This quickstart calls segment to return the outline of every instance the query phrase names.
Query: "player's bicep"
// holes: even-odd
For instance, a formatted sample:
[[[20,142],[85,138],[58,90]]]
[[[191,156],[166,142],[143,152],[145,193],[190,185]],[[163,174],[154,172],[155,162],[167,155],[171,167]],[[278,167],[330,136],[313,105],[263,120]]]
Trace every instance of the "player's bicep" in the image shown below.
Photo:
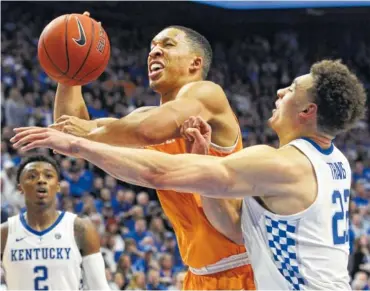
[[[228,185],[227,190],[229,197],[262,196],[273,195],[277,195],[289,193],[288,189],[297,182],[297,173],[294,171],[293,162],[274,148],[263,145],[260,145],[247,148],[237,153],[224,158],[220,162],[226,169],[228,180]]]
[[[194,100],[186,99],[180,99],[171,101],[157,108],[150,110],[143,120],[140,122],[139,129],[146,137],[151,138],[155,142],[161,142],[164,140],[172,138],[176,138],[180,136],[180,126],[191,116],[201,116],[207,121],[209,120],[211,115],[203,104],[199,100],[193,99]]]
[[[83,257],[96,253],[100,252],[100,239],[95,227],[89,219],[76,218],[74,225],[74,232],[77,244],[80,250]]]

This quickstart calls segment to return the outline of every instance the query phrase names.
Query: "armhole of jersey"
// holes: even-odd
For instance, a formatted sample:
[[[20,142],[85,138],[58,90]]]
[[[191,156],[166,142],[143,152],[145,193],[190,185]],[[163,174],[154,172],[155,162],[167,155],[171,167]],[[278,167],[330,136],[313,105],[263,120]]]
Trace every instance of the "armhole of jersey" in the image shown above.
[[[306,151],[305,147],[305,143],[302,147],[300,143],[296,140],[286,145],[288,146],[292,146],[294,147],[304,155],[309,161],[314,172],[315,177],[317,185],[316,192],[316,196],[314,200],[308,208],[307,208],[302,211],[292,215],[286,217],[294,216],[296,218],[303,218],[307,215],[315,210],[320,202],[322,195],[320,192],[320,189],[321,179],[316,168],[312,159],[316,159],[314,157],[310,157]]]
[[[211,148],[216,151],[220,152],[224,154],[230,154],[237,148],[239,141],[240,137],[241,139],[241,135],[240,131],[239,131],[235,141],[233,145],[232,146],[226,147],[220,146],[216,144],[211,142],[210,145]]]
[[[272,218],[284,220],[290,220],[303,219],[312,212],[314,212],[320,203],[321,198],[322,196],[319,189],[319,184],[320,182],[317,171],[313,163],[309,157],[306,153],[304,148],[299,145],[299,143],[295,143],[295,141],[294,141],[284,146],[293,146],[298,150],[304,155],[305,155],[310,162],[312,167],[313,168],[317,183],[317,194],[315,199],[310,206],[309,206],[305,209],[297,213],[289,215],[283,215],[274,213],[262,206],[253,198],[252,198],[255,204],[255,207],[261,208],[265,214],[269,215]]]

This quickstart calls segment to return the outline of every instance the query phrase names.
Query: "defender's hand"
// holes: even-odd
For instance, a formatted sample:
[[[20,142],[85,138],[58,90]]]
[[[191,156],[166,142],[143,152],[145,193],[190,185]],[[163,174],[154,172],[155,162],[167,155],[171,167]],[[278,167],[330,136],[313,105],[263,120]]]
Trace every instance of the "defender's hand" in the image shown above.
[[[35,148],[49,148],[54,150],[62,154],[75,157],[79,157],[76,144],[82,139],[50,128],[32,127],[15,128],[16,135],[10,140],[12,142],[15,149],[19,149],[19,148],[23,151],[28,151]]]
[[[204,154],[204,155],[208,154],[209,147],[211,140],[212,129],[208,123],[200,117],[192,117],[185,121],[180,130],[180,132],[186,143],[186,149],[188,153],[200,154]]]

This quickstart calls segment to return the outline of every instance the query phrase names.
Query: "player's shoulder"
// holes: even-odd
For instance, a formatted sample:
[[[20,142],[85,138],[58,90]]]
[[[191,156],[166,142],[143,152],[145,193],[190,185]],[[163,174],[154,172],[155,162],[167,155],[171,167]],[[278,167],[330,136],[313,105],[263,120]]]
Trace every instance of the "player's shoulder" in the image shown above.
[[[188,99],[186,98],[196,99],[202,103],[205,107],[209,108],[212,112],[216,113],[220,111],[224,111],[225,109],[229,107],[227,98],[225,93],[221,86],[213,82],[209,81],[195,81],[197,82],[192,82],[185,85],[181,88],[177,96],[178,99]]]
[[[95,227],[91,220],[87,217],[82,218],[77,216],[74,221],[74,236],[78,247],[81,251],[81,255],[85,256],[91,253],[99,252],[100,244],[99,237]]]
[[[199,96],[209,96],[210,92],[214,97],[220,96],[225,97],[225,95],[224,91],[221,86],[211,81],[197,81],[186,84],[182,87],[178,95],[185,96],[188,94],[194,95],[192,94],[196,92],[198,94],[196,95],[199,99]]]
[[[74,220],[74,227],[75,235],[80,235],[84,233],[88,230],[92,228],[94,228],[94,226],[91,220],[87,217],[83,217],[83,218],[76,216]]]

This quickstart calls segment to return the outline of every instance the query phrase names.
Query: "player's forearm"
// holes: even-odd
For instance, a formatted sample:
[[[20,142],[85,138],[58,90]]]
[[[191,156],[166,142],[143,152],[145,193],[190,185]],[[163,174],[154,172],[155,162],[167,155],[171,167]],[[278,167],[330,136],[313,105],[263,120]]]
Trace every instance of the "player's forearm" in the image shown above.
[[[90,119],[86,105],[82,95],[82,91],[81,86],[66,86],[58,83],[55,99],[54,110],[54,122],[63,115],[75,116],[82,119],[88,120]]]
[[[113,118],[109,117],[108,118],[104,118],[94,119],[95,123],[96,121],[97,127],[102,127],[112,123],[113,122],[114,122],[120,119],[117,118]]]
[[[162,153],[150,150],[138,149],[133,149],[111,146],[89,141],[85,139],[82,139],[73,146],[79,157],[87,160],[105,171],[116,178],[129,183],[146,187],[160,189],[170,189],[190,193],[194,192],[201,193],[215,193],[210,195],[217,195],[217,191],[222,191],[225,179],[223,172],[218,170],[214,163],[217,158],[209,156],[201,156],[188,154],[172,155]]]
[[[171,138],[179,137],[179,126],[174,122],[167,122],[158,118],[153,118],[150,112],[144,111],[146,112],[141,112],[130,114],[118,120],[109,123],[103,126],[98,125],[98,128],[90,133],[86,138],[92,141],[104,143],[115,146],[140,147],[162,143]]]

